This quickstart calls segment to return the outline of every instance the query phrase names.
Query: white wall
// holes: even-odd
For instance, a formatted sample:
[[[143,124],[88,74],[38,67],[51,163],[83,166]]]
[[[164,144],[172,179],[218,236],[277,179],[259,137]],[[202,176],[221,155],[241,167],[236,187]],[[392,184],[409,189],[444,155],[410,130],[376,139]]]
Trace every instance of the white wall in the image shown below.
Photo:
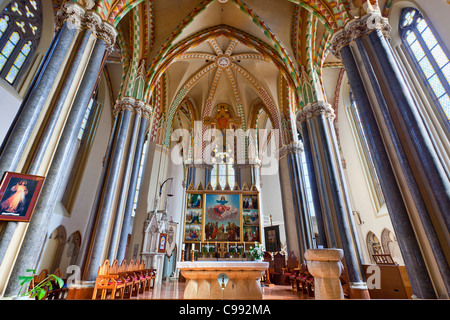
[[[286,238],[282,204],[280,182],[279,173],[271,175],[261,175],[261,190],[260,194],[261,212],[262,225],[261,236],[264,237],[264,227],[270,226],[269,217],[272,214],[272,226],[279,226],[280,234],[280,239],[282,246],[286,246]]]
[[[22,99],[19,97],[13,94],[6,89],[0,85],[0,115],[1,113],[0,122],[0,144],[2,143],[13,121],[20,106]]]

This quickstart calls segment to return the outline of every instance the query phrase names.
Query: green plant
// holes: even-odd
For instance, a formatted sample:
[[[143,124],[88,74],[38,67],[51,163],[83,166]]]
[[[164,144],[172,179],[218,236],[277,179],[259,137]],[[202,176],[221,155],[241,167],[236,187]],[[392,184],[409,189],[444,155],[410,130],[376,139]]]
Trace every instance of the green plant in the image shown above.
[[[36,284],[34,282],[34,278],[36,274],[36,270],[32,269],[27,269],[26,272],[32,272],[32,276],[19,276],[19,282],[20,288],[17,296],[22,297],[28,296],[31,298],[36,298],[36,297],[40,300],[45,297],[47,292],[53,289],[53,284],[56,283],[61,289],[65,283],[62,279],[57,276],[53,274],[48,274],[43,280]],[[25,292],[21,293],[24,286],[27,288]]]

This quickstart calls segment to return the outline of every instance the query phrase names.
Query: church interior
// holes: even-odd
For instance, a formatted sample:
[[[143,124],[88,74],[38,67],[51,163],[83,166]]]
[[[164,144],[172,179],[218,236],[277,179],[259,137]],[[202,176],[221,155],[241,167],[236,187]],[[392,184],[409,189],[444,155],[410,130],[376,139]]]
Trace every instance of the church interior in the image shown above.
[[[450,290],[450,65],[449,0],[0,0],[0,299],[67,300],[225,299],[242,300],[365,300],[388,299],[449,300]]]

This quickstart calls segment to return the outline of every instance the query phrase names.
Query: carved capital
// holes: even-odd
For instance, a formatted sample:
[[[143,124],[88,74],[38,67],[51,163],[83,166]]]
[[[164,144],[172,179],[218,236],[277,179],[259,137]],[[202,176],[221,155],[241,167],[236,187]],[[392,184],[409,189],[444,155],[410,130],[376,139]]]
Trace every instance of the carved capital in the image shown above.
[[[317,117],[318,115],[322,115],[326,117],[331,119],[333,121],[335,118],[335,114],[333,109],[331,105],[328,103],[321,101],[319,101],[312,104],[309,104],[304,107],[303,110],[298,113],[297,117],[297,121],[300,123],[304,122],[313,117]]]
[[[144,117],[148,119],[151,117],[153,111],[151,107],[147,105],[142,101],[131,97],[125,97],[120,100],[116,101],[113,112],[114,116],[115,116],[119,113],[125,110],[128,110],[134,113],[138,113],[141,117]]]
[[[57,13],[55,17],[55,25],[57,29],[61,28],[66,22],[69,28],[83,29],[87,29],[91,30],[94,36],[105,41],[109,51],[112,49],[116,41],[117,31],[114,26],[107,22],[102,20],[99,14],[84,7],[77,3],[71,2],[67,2]]]
[[[348,22],[343,29],[340,30],[333,34],[331,41],[331,51],[337,58],[341,58],[340,53],[341,48],[348,45],[353,42],[355,38],[367,35],[372,32],[376,30],[380,30],[386,38],[390,38],[391,27],[389,23],[387,18],[383,17],[379,11],[375,11],[367,14],[360,18],[354,19]]]
[[[280,159],[289,154],[301,154],[304,150],[303,144],[300,142],[292,142],[292,143],[285,145],[278,150],[278,155],[279,159]]]

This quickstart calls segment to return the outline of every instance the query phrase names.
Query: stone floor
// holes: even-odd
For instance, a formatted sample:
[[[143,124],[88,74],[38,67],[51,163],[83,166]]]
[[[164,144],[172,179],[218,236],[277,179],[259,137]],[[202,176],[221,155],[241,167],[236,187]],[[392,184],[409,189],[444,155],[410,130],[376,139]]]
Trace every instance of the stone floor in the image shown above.
[[[132,299],[163,299],[174,300],[183,299],[183,295],[185,284],[185,282],[172,281],[168,282],[162,282],[162,284],[157,286],[152,290],[143,294],[141,294],[137,297],[133,297]],[[307,295],[292,289],[291,286],[283,285],[274,285],[269,287],[262,287],[263,295],[263,300],[312,300],[315,299]]]

